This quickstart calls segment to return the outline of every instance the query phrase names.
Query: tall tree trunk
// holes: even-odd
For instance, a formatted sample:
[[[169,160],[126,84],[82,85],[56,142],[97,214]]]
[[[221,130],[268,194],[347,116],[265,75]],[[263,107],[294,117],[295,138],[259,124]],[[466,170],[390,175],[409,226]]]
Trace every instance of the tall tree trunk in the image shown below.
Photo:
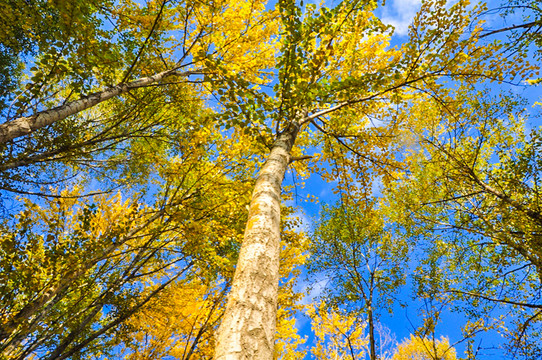
[[[280,134],[259,174],[254,188],[243,242],[225,312],[218,333],[214,360],[258,359],[271,360],[273,356],[276,322],[279,274],[280,232],[280,209],[281,185],[290,160],[290,152],[300,127],[297,123],[292,123],[284,132]]]
[[[21,117],[5,123],[0,124],[0,144],[28,134],[39,129],[52,124],[69,116],[92,107],[109,99],[127,92],[131,90],[149,85],[160,81],[164,78],[171,75],[177,75],[186,76],[194,73],[188,72],[177,74],[177,69],[171,69],[151,76],[126,83],[125,82],[97,93],[91,94],[82,98],[48,110],[42,111],[28,117]]]
[[[369,336],[370,348],[370,359],[373,360],[377,360],[376,349],[376,340],[375,335],[374,322],[372,304],[369,304],[368,309]]]

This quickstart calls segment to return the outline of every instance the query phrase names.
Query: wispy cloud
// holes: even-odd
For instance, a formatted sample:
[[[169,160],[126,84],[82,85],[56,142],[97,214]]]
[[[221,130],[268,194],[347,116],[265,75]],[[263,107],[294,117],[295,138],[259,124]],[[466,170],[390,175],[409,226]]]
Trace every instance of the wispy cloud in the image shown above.
[[[301,301],[301,305],[306,305],[314,303],[316,298],[322,295],[329,281],[327,277],[322,276],[317,280],[309,282],[307,281],[303,281],[297,286],[301,288],[300,292],[306,294]]]
[[[297,209],[297,210],[290,215],[288,216],[291,218],[298,218],[299,222],[294,226],[294,230],[298,232],[302,232],[306,234],[309,234],[312,230],[312,221],[310,217],[300,208]],[[285,204],[290,205],[295,207],[294,203],[288,200]]]
[[[388,0],[382,10],[382,21],[395,27],[395,35],[405,36],[408,32],[408,26],[411,24],[416,13],[420,8],[421,0]]]

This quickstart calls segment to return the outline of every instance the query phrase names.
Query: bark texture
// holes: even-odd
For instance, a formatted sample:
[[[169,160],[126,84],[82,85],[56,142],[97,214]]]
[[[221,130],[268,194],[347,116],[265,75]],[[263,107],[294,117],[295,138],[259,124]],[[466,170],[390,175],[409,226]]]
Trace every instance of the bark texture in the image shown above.
[[[48,110],[40,112],[28,117],[21,117],[0,125],[0,144],[28,134],[39,129],[52,124],[69,116],[92,107],[111,98],[137,88],[146,86],[160,81],[165,77],[171,75],[176,74],[176,69],[171,69],[152,76],[136,80],[131,82],[120,84],[97,93],[91,94],[82,98]],[[183,75],[189,75],[190,73],[180,74]]]
[[[218,333],[215,360],[259,359],[271,360],[273,356],[275,334],[279,273],[280,233],[280,208],[281,186],[290,158],[290,151],[300,128],[298,124],[293,124],[279,136],[257,178],[249,209],[249,215],[233,281],[226,308]]]

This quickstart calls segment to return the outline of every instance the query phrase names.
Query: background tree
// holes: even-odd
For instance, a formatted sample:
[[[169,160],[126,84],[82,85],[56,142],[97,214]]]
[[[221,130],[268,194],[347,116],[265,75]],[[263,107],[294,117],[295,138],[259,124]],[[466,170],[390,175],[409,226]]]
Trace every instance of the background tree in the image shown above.
[[[464,301],[461,311],[469,315],[473,323],[483,322],[485,328],[500,331],[510,340],[509,346],[512,353],[536,358],[540,353],[535,339],[538,335],[537,324],[540,320],[540,305],[538,300],[541,283],[538,239],[539,235],[539,133],[538,129],[527,130],[524,118],[523,103],[509,97],[493,97],[487,92],[457,92],[452,112],[441,104],[428,105],[427,100],[420,108],[420,115],[427,119],[435,119],[435,125],[416,133],[418,147],[407,159],[409,172],[397,183],[397,188],[390,193],[397,212],[406,211],[400,218],[412,230],[411,235],[419,240],[417,248],[426,251],[426,257],[422,259],[417,278],[422,290],[431,297],[443,297],[451,301]],[[500,311],[500,315],[490,315]]]
[[[379,313],[388,308],[391,312],[391,306],[394,302],[394,296],[404,283],[405,279],[404,272],[408,247],[403,240],[392,237],[391,233],[385,230],[383,222],[384,217],[379,210],[365,203],[341,202],[332,207],[325,207],[320,216],[320,221],[311,240],[309,260],[307,264],[308,271],[321,280],[322,276],[326,281],[323,299],[327,306],[346,310],[350,315],[366,318],[367,326],[368,353],[371,359],[375,359],[386,349],[381,349],[375,329],[379,319]]]
[[[136,182],[144,183],[154,160],[150,154],[168,157],[183,151],[176,144],[192,137],[194,128],[205,126],[200,122],[211,113],[201,109],[202,101],[209,93],[200,86],[201,79],[189,82],[185,77],[204,67],[208,56],[230,68],[252,61],[255,67],[265,68],[266,57],[259,54],[273,48],[268,42],[270,31],[267,26],[272,20],[272,15],[262,15],[262,4],[232,4],[226,1],[220,3],[149,1],[142,8],[131,2],[96,4],[89,7],[74,2],[75,7],[80,6],[86,31],[73,32],[73,28],[60,28],[58,36],[46,33],[42,43],[29,34],[30,47],[35,53],[35,60],[26,62],[33,76],[21,80],[22,88],[11,95],[19,99],[10,108],[0,132],[7,134],[13,129],[15,138],[6,135],[2,149],[2,189],[21,193],[44,193],[42,186],[77,177],[109,178],[102,185],[102,191],[107,191],[106,185],[123,185]],[[37,3],[42,9],[33,15],[48,17],[67,15],[68,10]],[[19,13],[14,10],[19,4],[24,11],[35,12],[24,5],[10,2],[6,12]],[[243,72],[258,84],[256,71],[246,66]],[[48,35],[66,41],[67,46],[49,44]],[[223,82],[224,73],[215,66],[216,84]],[[225,41],[226,37],[238,31],[246,35]],[[104,20],[112,24],[112,30],[104,30]],[[135,175],[122,183],[122,179],[130,173]],[[111,53],[101,48],[112,47]],[[180,73],[184,76],[165,78]],[[247,22],[255,24],[244,29]],[[45,172],[48,176],[34,178]],[[214,48],[221,41],[224,46]],[[241,11],[245,5],[250,11]],[[172,36],[181,40],[172,42]],[[75,19],[70,25],[78,25]],[[134,76],[140,80],[130,81]]]
[[[250,183],[243,183],[229,170],[220,167],[220,159],[227,155],[216,151],[213,162],[208,162],[209,149],[194,149],[183,158],[178,158],[167,163],[157,163],[157,172],[162,175],[162,189],[153,195],[157,200],[153,205],[144,206],[144,193],[122,202],[120,193],[112,198],[105,195],[79,198],[82,189],[67,191],[41,205],[27,200],[25,209],[14,219],[6,219],[3,224],[1,241],[2,257],[2,351],[14,358],[23,358],[36,350],[44,354],[42,358],[66,358],[90,347],[96,351],[108,351],[119,342],[123,329],[120,325],[124,322],[170,283],[182,280],[195,279],[196,274],[212,279],[219,277],[230,278],[239,240],[239,226],[246,221],[242,210],[246,205]],[[235,158],[236,145],[227,148],[228,167]],[[212,136],[207,128],[205,134]],[[184,177],[178,177],[179,170]]]
[[[500,14],[503,20],[503,24],[492,28],[488,28],[482,37],[496,38],[504,34],[507,38],[507,45],[504,52],[513,53],[515,52],[524,54],[524,56],[530,56],[540,60],[542,53],[542,13],[542,9],[537,1],[525,0],[514,0],[503,2],[500,7],[490,8],[485,15],[490,16],[496,13]],[[536,84],[540,83],[540,78],[527,79],[531,84]]]

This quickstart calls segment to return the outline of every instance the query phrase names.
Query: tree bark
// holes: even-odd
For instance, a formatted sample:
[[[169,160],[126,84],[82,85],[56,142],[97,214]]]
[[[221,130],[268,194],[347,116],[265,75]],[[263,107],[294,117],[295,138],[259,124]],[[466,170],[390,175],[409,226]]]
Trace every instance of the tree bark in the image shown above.
[[[376,342],[375,333],[374,322],[372,304],[369,304],[368,309],[368,317],[369,329],[370,351],[370,359],[373,360],[377,360],[376,349]]]
[[[271,360],[273,356],[276,322],[279,274],[280,230],[280,208],[281,186],[290,158],[290,153],[299,129],[299,123],[292,123],[285,131],[280,134],[259,174],[254,188],[250,205],[248,219],[230,294],[229,294],[225,312],[219,329],[214,360],[254,359]]]
[[[171,75],[189,75],[194,73],[188,72],[180,74],[176,73],[177,69],[171,69],[151,76],[126,83],[122,83],[97,93],[91,94],[82,98],[48,110],[42,111],[28,117],[21,117],[7,122],[0,125],[0,144],[2,144],[19,137],[26,135],[60,120],[92,107],[109,99],[127,92],[131,90],[149,85],[160,81],[164,78]]]

